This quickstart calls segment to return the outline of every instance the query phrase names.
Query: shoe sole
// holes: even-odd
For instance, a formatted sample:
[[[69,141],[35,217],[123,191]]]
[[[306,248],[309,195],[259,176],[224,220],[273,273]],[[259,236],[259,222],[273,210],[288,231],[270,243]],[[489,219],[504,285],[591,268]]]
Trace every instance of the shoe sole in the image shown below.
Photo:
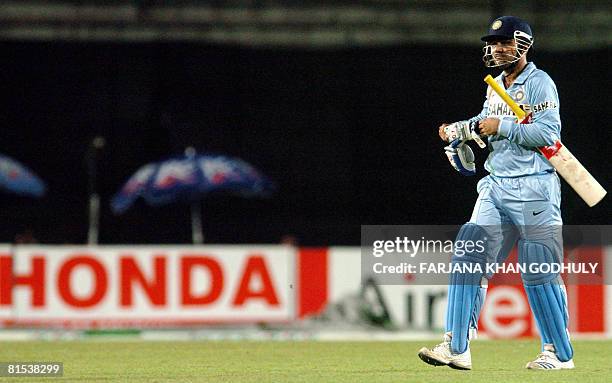
[[[426,363],[437,367],[438,366],[445,366],[449,364],[433,358],[426,354],[427,349],[423,350],[423,349],[419,351],[418,355],[420,359]]]
[[[454,369],[459,370],[471,370],[471,367],[466,367],[455,364],[451,362],[451,363],[448,364],[448,366]]]
[[[565,367],[551,368],[533,367],[531,367],[528,363],[525,368],[532,371],[551,371],[570,370],[576,368],[574,367]]]
[[[533,370],[570,370],[575,368],[575,366],[573,362],[573,360],[570,360],[566,362],[560,362],[556,367],[553,363],[547,362],[549,363],[543,363],[549,366],[554,366],[554,368],[544,368],[546,367],[540,364],[541,362],[532,361],[527,363],[525,367],[526,369]]]
[[[424,349],[420,350],[418,354],[419,358],[426,363],[436,367],[439,366],[448,366],[451,368],[458,370],[471,370],[471,367],[467,367],[458,365],[453,363],[454,362],[447,363],[434,358],[428,355],[427,352],[428,351],[425,347]]]

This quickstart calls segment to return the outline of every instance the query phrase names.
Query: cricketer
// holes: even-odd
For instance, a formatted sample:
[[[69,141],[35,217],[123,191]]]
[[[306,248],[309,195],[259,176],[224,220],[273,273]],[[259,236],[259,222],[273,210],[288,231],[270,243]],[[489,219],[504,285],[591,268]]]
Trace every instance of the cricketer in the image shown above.
[[[486,137],[489,154],[484,166],[489,174],[480,180],[477,186],[478,196],[470,220],[459,229],[456,239],[462,241],[489,238],[485,251],[476,251],[460,256],[454,253],[452,263],[473,263],[504,262],[513,246],[518,242],[519,263],[559,263],[563,259],[561,229],[562,221],[560,209],[560,182],[555,169],[536,148],[552,144],[560,138],[561,127],[557,89],[552,79],[532,62],[527,62],[527,54],[533,44],[533,33],[528,23],[514,16],[503,16],[494,20],[482,39],[485,43],[483,60],[486,66],[503,70],[495,80],[527,112],[532,112],[532,119],[526,123],[519,123],[506,103],[489,86],[482,112],[469,120],[439,126],[439,136],[450,144],[445,149],[452,166],[464,175],[475,175],[474,155],[467,142],[474,139],[482,148],[485,144],[481,137]],[[422,348],[417,355],[425,362],[435,366],[448,366],[455,369],[471,370],[470,340],[476,335],[478,317],[485,298],[488,280],[493,275],[485,273],[452,273],[449,284],[445,334],[443,342],[430,349]],[[536,359],[525,364],[528,369],[553,370],[574,368],[572,347],[568,330],[568,313],[565,287],[558,273],[531,272],[528,267],[521,277],[541,338],[541,350]]]

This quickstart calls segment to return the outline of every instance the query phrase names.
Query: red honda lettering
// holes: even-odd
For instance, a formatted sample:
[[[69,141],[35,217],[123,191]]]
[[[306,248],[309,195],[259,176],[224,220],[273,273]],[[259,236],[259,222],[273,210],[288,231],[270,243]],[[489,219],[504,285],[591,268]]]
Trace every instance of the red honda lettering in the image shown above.
[[[58,275],[58,291],[63,300],[69,305],[80,308],[85,308],[93,306],[99,303],[103,298],[107,290],[108,285],[106,272],[102,264],[91,256],[78,256],[70,259],[61,265]],[[73,270],[79,266],[87,266],[93,273],[94,288],[90,296],[82,298],[74,295],[70,283],[70,277]]]
[[[31,258],[31,273],[28,275],[13,275],[13,269],[12,258],[4,256],[0,258],[0,305],[12,305],[12,293],[13,287],[20,285],[29,286],[31,291],[32,303],[32,307],[37,307],[44,306],[45,300],[45,259],[41,256]]]
[[[275,306],[279,304],[279,302],[263,257],[262,255],[255,255],[248,258],[244,273],[243,274],[235,297],[233,301],[233,305],[243,305],[248,299],[263,299],[270,305]],[[257,275],[261,281],[261,288],[257,290],[251,289],[251,281]]]
[[[153,305],[162,306],[166,304],[166,258],[159,256],[154,258],[154,275],[148,282],[132,257],[120,257],[120,276],[121,280],[120,295],[120,302],[121,306],[131,306],[133,303],[133,286],[136,282],[141,286]]]
[[[194,256],[181,257],[181,299],[183,305],[204,305],[209,304],[218,299],[222,291],[223,285],[223,273],[220,264],[210,257]],[[191,272],[195,267],[199,267],[208,269],[210,276],[210,289],[207,293],[200,295],[195,295],[191,290]]]

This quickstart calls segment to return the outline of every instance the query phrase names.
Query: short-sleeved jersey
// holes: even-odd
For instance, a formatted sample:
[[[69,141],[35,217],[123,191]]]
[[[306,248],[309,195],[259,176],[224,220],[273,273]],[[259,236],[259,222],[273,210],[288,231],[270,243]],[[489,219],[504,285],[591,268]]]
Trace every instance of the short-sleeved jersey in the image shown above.
[[[530,124],[519,124],[514,114],[505,102],[489,87],[487,91],[487,97],[480,114],[469,120],[474,122],[491,116],[501,120],[497,135],[488,137],[488,148],[490,152],[485,164],[485,169],[494,176],[503,177],[515,177],[550,172],[554,170],[550,163],[538,152],[537,147],[550,145],[560,138],[561,126],[559,111],[559,101],[556,86],[547,73],[537,68],[531,61],[506,91],[527,113],[532,112],[532,118]],[[503,72],[495,80],[503,87]]]

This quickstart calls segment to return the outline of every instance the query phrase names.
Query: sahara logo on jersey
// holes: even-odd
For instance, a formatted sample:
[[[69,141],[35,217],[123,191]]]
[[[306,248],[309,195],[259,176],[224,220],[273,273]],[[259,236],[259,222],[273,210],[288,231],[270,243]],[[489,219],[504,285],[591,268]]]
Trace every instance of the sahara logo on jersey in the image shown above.
[[[490,116],[514,116],[514,114],[510,108],[505,102],[501,101],[501,102],[490,103],[488,107],[487,115]]]
[[[541,112],[548,109],[556,109],[558,106],[556,102],[554,101],[546,101],[535,105],[534,104],[533,111],[535,113]]]

